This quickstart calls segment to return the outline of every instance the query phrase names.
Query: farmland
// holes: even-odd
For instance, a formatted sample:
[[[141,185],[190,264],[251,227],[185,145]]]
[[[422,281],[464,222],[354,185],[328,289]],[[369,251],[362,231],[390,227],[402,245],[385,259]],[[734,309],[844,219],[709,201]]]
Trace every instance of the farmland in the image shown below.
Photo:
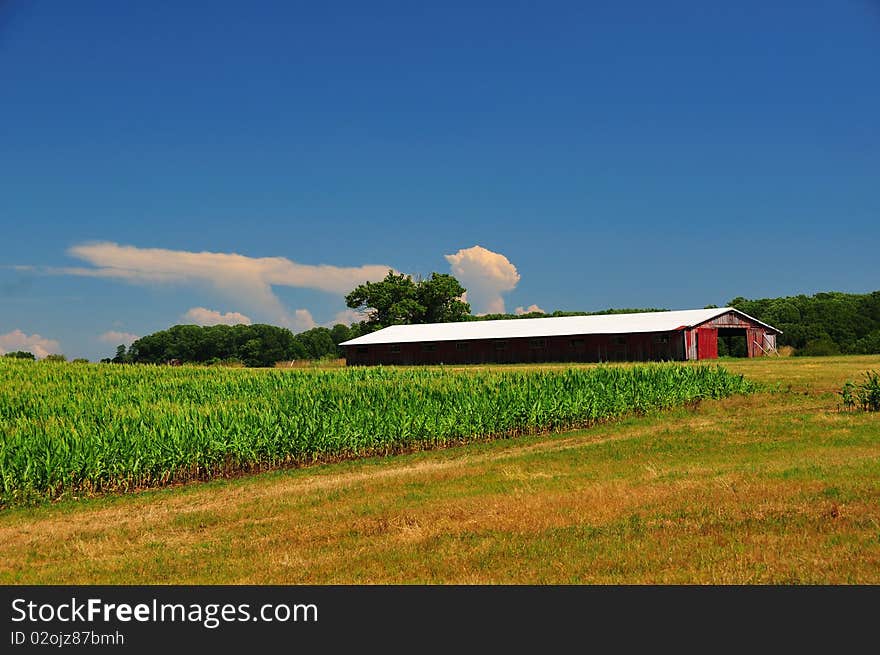
[[[581,427],[628,414],[642,414],[708,398],[720,398],[753,390],[754,384],[717,366],[684,367],[669,365],[532,370],[356,369],[330,371],[252,371],[194,367],[75,365],[0,360],[0,475],[3,504],[10,505],[74,495],[131,490],[315,462],[428,449],[487,439]]]
[[[299,583],[880,583],[880,415],[839,411],[841,384],[880,366],[879,356],[730,360],[724,366],[764,385],[760,392],[676,407],[661,413],[628,416],[583,430],[473,443],[456,448],[368,458],[127,494],[9,509],[0,512],[0,583]]]

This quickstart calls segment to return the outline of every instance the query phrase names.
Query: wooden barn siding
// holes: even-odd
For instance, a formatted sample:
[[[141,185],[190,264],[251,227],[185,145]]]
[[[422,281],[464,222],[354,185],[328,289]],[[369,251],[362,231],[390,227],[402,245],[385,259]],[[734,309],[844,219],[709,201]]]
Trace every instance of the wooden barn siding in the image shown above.
[[[712,327],[700,327],[695,330],[697,338],[697,350],[699,359],[718,359],[718,328]]]
[[[697,338],[694,330],[683,330],[684,338],[684,344],[686,355],[685,359],[690,360],[697,360]]]
[[[680,332],[665,333],[638,333],[618,335],[575,335],[562,337],[526,338],[499,340],[443,341],[433,342],[435,350],[425,350],[423,343],[384,344],[367,346],[367,353],[360,353],[357,346],[347,346],[347,362],[354,365],[363,364],[405,365],[416,364],[464,364],[499,363],[558,362],[639,361],[683,359],[683,350]],[[544,339],[544,347],[533,345],[534,339]],[[667,343],[657,343],[657,336],[667,338]],[[499,341],[506,342],[503,350],[496,347]],[[468,344],[466,349],[460,349],[458,343]]]
[[[701,328],[706,326],[719,328],[722,327],[745,328],[757,326],[735,313],[729,312],[700,325]]]
[[[749,328],[746,330],[747,334],[747,339],[748,357],[755,357],[762,356],[764,352],[756,343],[762,345],[760,346],[765,347],[763,338],[764,334],[764,330],[760,328]]]
[[[764,351],[755,344],[756,340],[764,348],[768,348],[768,341],[775,347],[776,335],[757,323],[752,322],[732,312],[729,312],[704,323],[693,329],[685,331],[688,359],[714,359],[718,357],[718,349],[717,340],[719,328],[741,328],[745,329],[748,357],[756,357],[765,355]]]

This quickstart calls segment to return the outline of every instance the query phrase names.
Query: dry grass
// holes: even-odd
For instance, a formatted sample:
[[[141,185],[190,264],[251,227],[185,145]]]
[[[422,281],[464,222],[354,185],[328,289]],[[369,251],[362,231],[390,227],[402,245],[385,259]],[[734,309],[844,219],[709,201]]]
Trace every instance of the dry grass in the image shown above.
[[[321,369],[344,368],[346,365],[346,360],[343,358],[325,359],[315,360],[307,359],[279,361],[275,363],[274,367],[284,369]]]
[[[33,509],[19,509],[0,513],[0,582],[13,583],[483,583],[880,583],[880,417],[836,412],[835,394],[844,380],[880,365],[880,356],[727,361],[727,366],[776,388],[765,393],[723,400],[563,435],[513,439],[434,452],[344,463]]]

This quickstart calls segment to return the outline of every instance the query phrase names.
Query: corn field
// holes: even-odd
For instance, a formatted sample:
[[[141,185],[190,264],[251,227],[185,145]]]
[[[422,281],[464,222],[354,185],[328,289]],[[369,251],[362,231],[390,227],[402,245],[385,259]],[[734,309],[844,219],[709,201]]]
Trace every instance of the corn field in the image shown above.
[[[627,414],[649,412],[699,400],[752,391],[752,383],[717,366],[655,365],[536,370],[447,370],[440,368],[365,368],[334,370],[257,370],[178,367],[91,365],[20,361],[0,358],[0,507],[96,492],[122,491],[308,463],[447,446],[477,440],[575,428]]]

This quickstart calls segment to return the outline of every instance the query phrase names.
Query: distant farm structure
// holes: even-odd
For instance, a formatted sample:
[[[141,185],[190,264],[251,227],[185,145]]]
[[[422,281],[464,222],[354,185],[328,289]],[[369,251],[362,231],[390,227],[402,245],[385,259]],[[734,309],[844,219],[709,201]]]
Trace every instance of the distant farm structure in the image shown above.
[[[746,357],[756,357],[776,353],[776,338],[781,331],[736,309],[720,308],[641,313],[479,321],[392,326],[342,343],[348,365],[390,365],[632,361],[717,359],[719,337],[744,337]]]

